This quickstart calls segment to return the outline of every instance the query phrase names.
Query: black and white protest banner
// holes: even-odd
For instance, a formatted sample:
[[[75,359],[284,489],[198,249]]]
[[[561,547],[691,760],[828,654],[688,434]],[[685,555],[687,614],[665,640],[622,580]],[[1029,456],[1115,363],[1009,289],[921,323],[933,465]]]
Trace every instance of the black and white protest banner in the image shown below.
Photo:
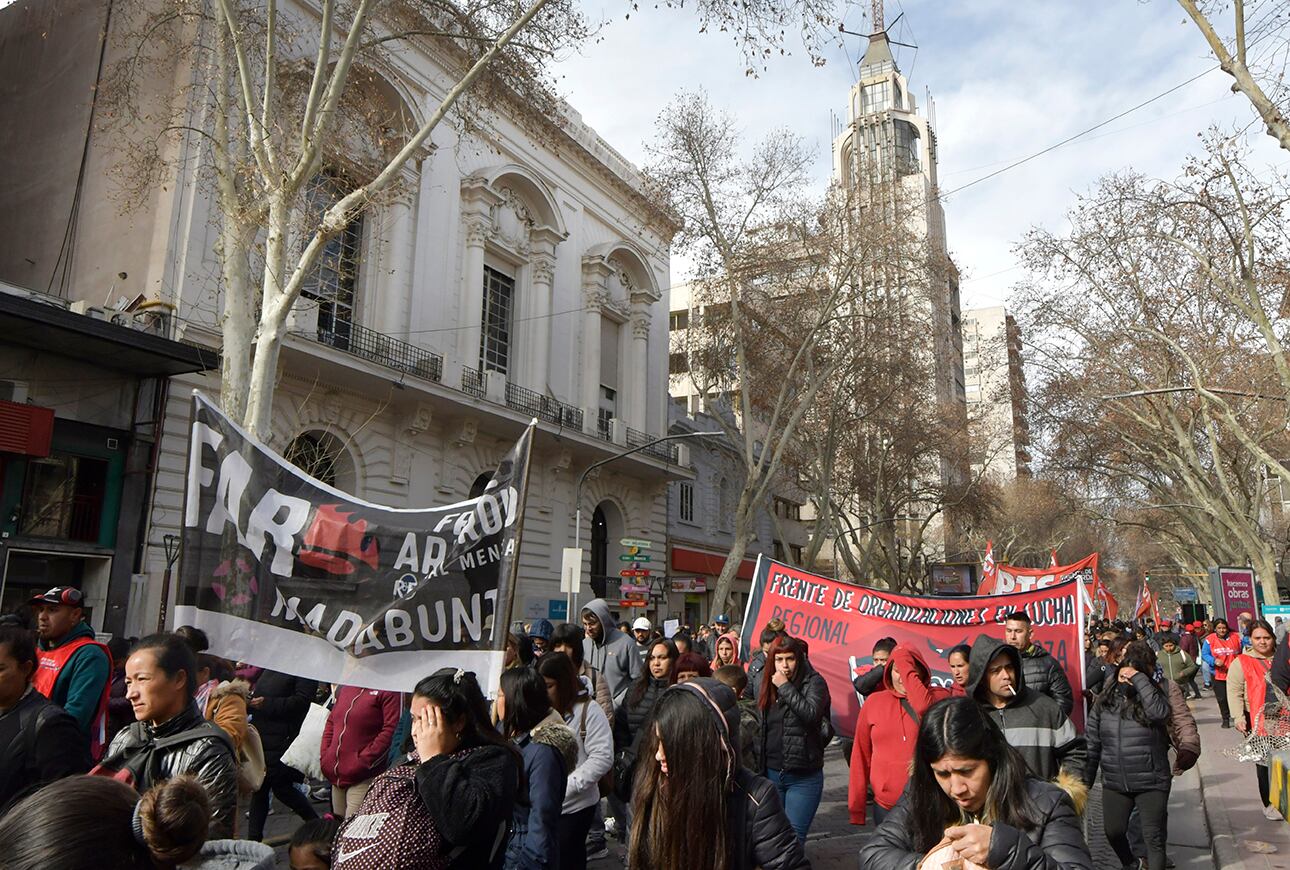
[[[494,685],[500,673],[516,578],[534,424],[526,429],[479,496],[443,507],[400,509],[364,502],[305,474],[227,418],[207,397],[194,393],[180,569],[180,605],[175,610],[175,625],[191,624],[208,632],[213,653],[319,681],[409,692],[419,680],[445,665],[476,672],[482,686]]]

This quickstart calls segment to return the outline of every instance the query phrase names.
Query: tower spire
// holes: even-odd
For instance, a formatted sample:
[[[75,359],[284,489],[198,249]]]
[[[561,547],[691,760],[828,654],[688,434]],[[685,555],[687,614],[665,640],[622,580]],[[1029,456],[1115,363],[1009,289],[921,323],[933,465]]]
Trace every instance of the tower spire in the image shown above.
[[[871,0],[871,16],[873,31],[875,34],[885,32],[884,0]]]

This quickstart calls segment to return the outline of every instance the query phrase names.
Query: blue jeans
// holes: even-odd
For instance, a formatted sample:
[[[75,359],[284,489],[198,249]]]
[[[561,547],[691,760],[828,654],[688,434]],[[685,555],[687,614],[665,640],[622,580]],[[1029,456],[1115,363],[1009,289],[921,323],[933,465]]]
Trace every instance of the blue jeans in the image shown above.
[[[822,770],[806,774],[799,774],[785,771],[767,770],[767,777],[776,786],[787,817],[799,841],[804,843],[822,797],[824,778]]]

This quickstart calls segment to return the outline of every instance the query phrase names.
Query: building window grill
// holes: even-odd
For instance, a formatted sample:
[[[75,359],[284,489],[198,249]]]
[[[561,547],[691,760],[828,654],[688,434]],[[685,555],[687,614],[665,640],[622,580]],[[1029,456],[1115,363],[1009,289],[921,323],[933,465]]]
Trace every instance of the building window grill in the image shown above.
[[[482,371],[496,371],[504,374],[508,373],[511,335],[511,318],[515,284],[514,279],[496,270],[485,267],[485,280],[480,355],[480,367]]]

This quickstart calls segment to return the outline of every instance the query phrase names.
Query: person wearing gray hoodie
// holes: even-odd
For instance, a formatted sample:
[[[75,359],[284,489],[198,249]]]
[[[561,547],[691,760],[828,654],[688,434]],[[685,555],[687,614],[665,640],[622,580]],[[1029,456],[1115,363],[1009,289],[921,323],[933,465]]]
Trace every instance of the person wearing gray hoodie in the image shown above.
[[[642,667],[635,640],[622,632],[615,625],[607,604],[602,598],[596,598],[587,603],[581,610],[581,619],[586,635],[583,644],[585,662],[598,671],[608,684],[613,707],[619,707],[629,687],[640,675]]]

